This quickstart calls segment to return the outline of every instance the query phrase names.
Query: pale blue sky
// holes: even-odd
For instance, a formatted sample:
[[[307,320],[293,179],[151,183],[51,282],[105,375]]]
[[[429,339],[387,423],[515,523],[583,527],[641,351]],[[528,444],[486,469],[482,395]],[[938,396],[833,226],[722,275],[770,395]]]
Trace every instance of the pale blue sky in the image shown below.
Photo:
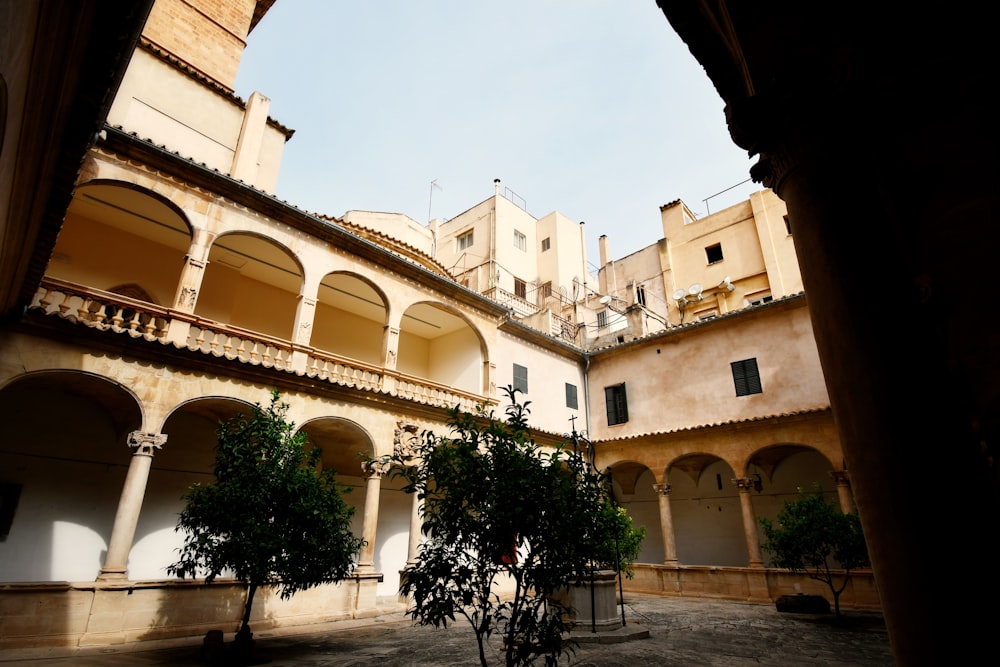
[[[276,196],[306,211],[338,216],[351,209],[404,213],[425,225],[429,217],[448,219],[493,195],[495,178],[536,218],[557,210],[576,222],[585,221],[589,264],[597,264],[597,237],[606,233],[615,259],[661,239],[660,205],[682,198],[698,216],[717,211],[762,188],[747,182],[705,204],[703,200],[747,180],[751,159],[729,139],[721,100],[702,69],[674,32],[653,0],[512,0],[489,3],[476,0],[370,0],[359,2],[320,0],[278,0],[249,38],[237,82],[237,94],[245,99],[255,90],[271,98],[270,116],[296,131],[285,150]],[[431,194],[431,181],[441,186]]]

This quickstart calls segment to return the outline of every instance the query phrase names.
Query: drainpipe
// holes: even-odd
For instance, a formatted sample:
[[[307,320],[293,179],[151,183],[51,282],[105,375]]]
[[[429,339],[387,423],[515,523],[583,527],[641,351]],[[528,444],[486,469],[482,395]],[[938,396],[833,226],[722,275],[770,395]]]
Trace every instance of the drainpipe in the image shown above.
[[[584,403],[586,408],[585,411],[585,422],[586,432],[589,438],[591,433],[590,427],[589,377],[590,358],[589,353],[585,353],[584,384]]]
[[[489,265],[489,273],[488,284],[493,283],[494,287],[493,297],[496,299],[500,288],[499,283],[499,273],[495,267],[496,231],[496,219],[497,199],[499,196],[500,178],[494,178],[495,192],[494,203],[490,213],[490,242]]]

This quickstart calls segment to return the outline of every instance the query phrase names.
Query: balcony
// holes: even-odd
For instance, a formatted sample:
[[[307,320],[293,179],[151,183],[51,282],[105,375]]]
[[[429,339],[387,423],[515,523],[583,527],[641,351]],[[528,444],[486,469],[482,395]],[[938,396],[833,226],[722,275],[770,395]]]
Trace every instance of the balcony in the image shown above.
[[[230,362],[262,367],[360,390],[373,392],[436,407],[455,407],[472,412],[477,404],[495,403],[495,399],[459,390],[421,378],[356,360],[188,313],[181,312],[117,294],[46,276],[41,283],[27,311],[62,319],[110,334],[129,337],[141,344],[171,345]]]

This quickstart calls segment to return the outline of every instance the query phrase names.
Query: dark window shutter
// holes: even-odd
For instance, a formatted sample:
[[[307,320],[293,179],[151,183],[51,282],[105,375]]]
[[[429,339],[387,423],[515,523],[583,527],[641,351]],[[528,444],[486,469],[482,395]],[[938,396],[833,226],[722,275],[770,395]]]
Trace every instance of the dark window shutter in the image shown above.
[[[565,385],[566,407],[573,409],[578,409],[577,387],[567,382]]]
[[[762,387],[756,358],[731,362],[734,383],[737,396],[743,396],[753,394],[762,393]]]
[[[621,384],[605,388],[606,406],[609,426],[628,422],[627,401],[624,382]]]

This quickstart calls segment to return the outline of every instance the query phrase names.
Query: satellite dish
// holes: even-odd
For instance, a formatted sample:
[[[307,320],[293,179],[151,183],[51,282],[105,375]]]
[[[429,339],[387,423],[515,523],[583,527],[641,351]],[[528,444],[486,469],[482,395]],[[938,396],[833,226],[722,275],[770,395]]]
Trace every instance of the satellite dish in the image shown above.
[[[675,300],[679,300],[683,299],[687,292],[683,289],[677,289],[673,294],[673,299]]]
[[[610,303],[612,299],[612,297],[608,295],[604,295],[606,296],[602,296],[599,300],[600,303],[606,305]]]
[[[702,285],[699,283],[693,283],[688,290],[689,294],[694,295],[699,295],[702,291]]]

